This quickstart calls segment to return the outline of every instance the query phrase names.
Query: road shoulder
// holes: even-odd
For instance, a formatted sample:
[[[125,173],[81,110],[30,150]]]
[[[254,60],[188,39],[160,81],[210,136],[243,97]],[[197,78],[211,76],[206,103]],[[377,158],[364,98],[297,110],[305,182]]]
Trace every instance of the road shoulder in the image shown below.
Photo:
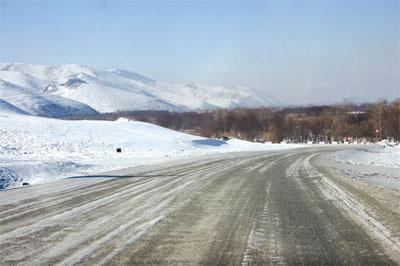
[[[373,219],[375,219],[389,231],[390,238],[394,240],[396,245],[400,246],[399,240],[400,238],[400,195],[394,190],[386,188],[375,183],[358,178],[354,175],[362,175],[360,167],[356,168],[361,172],[351,175],[355,172],[343,171],[343,169],[347,169],[347,165],[343,165],[333,162],[329,157],[329,153],[320,153],[319,155],[314,157],[310,162],[315,168],[319,172],[355,199],[362,204],[365,212]],[[385,250],[394,258],[398,261],[400,261],[400,255],[396,254],[392,246],[384,245]],[[383,169],[383,176],[389,169]],[[371,221],[366,222],[371,223]]]

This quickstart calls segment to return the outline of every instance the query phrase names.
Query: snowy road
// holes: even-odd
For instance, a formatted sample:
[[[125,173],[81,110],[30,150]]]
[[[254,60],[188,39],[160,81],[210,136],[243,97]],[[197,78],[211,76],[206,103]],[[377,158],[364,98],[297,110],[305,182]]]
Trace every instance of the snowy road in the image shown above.
[[[72,178],[41,185],[8,190],[0,192],[0,264],[59,264],[63,265],[80,264],[171,264],[239,264],[366,265],[395,265],[400,262],[400,242],[389,221],[400,221],[382,211],[386,208],[365,196],[360,190],[332,176],[318,164],[318,157],[330,151],[328,147],[274,152],[260,152],[218,155],[202,160],[196,159],[137,169],[133,169],[116,172],[114,178]]]

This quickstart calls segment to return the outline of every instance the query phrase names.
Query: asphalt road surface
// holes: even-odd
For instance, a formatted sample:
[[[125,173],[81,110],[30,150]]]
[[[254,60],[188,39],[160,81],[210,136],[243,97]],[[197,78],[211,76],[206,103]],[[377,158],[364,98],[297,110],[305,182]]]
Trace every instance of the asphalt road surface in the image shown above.
[[[0,192],[0,264],[46,265],[50,264],[71,265],[78,264],[95,265],[147,265],[151,264],[186,265],[190,264],[219,265],[399,265],[400,243],[374,214],[372,209],[357,196],[357,191],[348,189],[320,170],[316,164],[316,158],[332,150],[320,148],[264,153],[245,153],[214,156],[210,158],[196,159],[144,168],[126,170],[102,178],[88,177],[66,179],[42,185],[14,189]]]

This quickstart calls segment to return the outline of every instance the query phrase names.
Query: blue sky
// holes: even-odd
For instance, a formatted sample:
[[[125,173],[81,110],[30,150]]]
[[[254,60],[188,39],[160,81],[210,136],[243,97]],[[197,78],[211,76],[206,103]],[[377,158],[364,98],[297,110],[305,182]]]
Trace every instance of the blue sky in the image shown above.
[[[337,102],[344,98],[370,101],[382,98],[393,99],[400,96],[399,21],[399,1],[322,1],[314,2],[292,1],[174,1],[8,1],[0,0],[0,60],[7,62],[23,62],[43,64],[75,63],[98,67],[118,67],[132,70],[156,79],[180,82],[196,81],[211,84],[222,84],[242,85],[267,93],[284,103],[295,104]]]

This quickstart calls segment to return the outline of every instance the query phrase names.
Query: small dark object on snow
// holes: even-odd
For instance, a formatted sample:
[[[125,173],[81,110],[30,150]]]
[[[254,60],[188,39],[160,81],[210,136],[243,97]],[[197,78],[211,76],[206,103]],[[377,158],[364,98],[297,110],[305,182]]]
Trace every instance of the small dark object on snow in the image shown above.
[[[228,141],[230,138],[226,136],[222,136],[221,139],[224,141]]]
[[[122,149],[120,148],[118,148],[116,149],[117,153],[121,153],[122,151]]]
[[[24,186],[31,185],[27,182],[24,182],[23,181],[22,186]]]

